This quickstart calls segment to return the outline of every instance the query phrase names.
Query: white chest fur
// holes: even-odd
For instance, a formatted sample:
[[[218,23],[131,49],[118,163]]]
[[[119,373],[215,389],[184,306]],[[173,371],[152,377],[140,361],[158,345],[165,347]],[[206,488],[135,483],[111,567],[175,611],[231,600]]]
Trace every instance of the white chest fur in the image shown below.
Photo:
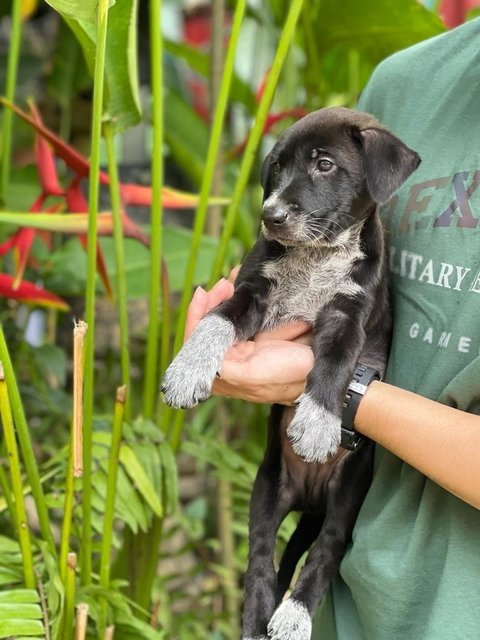
[[[365,257],[361,250],[358,234],[353,234],[344,242],[331,246],[290,247],[282,257],[265,263],[262,268],[262,274],[270,280],[271,284],[267,300],[267,312],[262,328],[270,328],[277,324],[300,319],[313,324],[319,311],[337,295],[354,296],[362,292],[362,288],[352,280],[351,273],[354,262]]]

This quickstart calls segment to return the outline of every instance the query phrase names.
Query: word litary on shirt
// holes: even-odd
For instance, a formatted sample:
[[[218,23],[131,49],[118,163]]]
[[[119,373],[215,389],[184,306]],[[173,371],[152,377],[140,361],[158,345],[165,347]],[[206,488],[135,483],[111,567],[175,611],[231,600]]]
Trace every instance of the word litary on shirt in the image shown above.
[[[390,246],[389,268],[392,273],[401,277],[420,282],[457,291],[468,290],[473,292],[480,293],[480,269],[473,273],[471,268],[426,258],[419,254],[406,250],[399,250],[394,246]]]

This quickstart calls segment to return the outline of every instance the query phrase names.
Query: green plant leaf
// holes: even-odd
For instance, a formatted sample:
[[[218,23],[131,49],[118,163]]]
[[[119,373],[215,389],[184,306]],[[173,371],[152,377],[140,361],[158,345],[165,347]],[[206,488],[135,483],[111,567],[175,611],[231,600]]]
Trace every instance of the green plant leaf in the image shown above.
[[[163,502],[165,506],[166,513],[170,515],[175,512],[178,502],[178,489],[177,468],[175,456],[168,441],[165,441],[159,444],[159,452],[162,464],[163,472]]]
[[[57,101],[62,108],[71,109],[72,100],[76,92],[91,86],[92,81],[83,56],[81,50],[80,45],[77,39],[72,37],[71,31],[64,20],[62,20],[59,29],[55,46],[55,52],[51,63],[52,67],[47,80],[47,85],[49,92]]]
[[[108,113],[115,121],[117,131],[121,131],[138,123],[141,117],[141,110],[138,85],[136,50],[137,18],[137,0],[122,0],[109,9],[109,19],[106,48],[106,61],[105,65],[106,83],[106,104]],[[96,26],[86,21],[64,15],[65,20],[79,41],[92,76],[96,49]],[[76,5],[82,5],[75,0],[71,0]]]
[[[208,142],[208,128],[206,124],[198,115],[190,104],[173,91],[166,91],[165,96],[165,139],[175,162],[185,173],[197,188],[201,183],[204,171],[204,164],[207,152]]]
[[[0,605],[4,605],[8,603],[20,603],[24,604],[31,603],[39,603],[39,598],[38,594],[35,590],[29,589],[19,589],[15,590],[9,590],[0,592]]]
[[[43,541],[38,541],[42,554],[48,579],[44,583],[44,588],[47,598],[52,637],[59,637],[58,632],[62,622],[65,597],[65,591],[63,583],[61,579],[57,560],[52,553],[47,544]]]
[[[43,624],[43,614],[39,602],[39,598],[37,592],[32,589],[20,589],[16,590],[11,590],[0,593],[0,638],[32,636],[40,636],[45,637],[45,632]]]
[[[171,290],[175,292],[183,290],[187,260],[191,245],[191,230],[177,227],[164,227],[164,257],[168,269]],[[129,298],[137,298],[148,295],[150,256],[149,250],[137,242],[125,240],[125,258],[126,270],[121,277],[126,278],[127,286],[127,294]],[[213,262],[217,245],[217,239],[203,235],[196,267],[194,285],[204,284],[208,279]],[[116,284],[117,273],[113,250],[113,241],[109,238],[102,238],[101,242],[109,274],[114,288]],[[232,240],[229,246],[229,260],[239,261],[242,254],[242,250],[237,240]]]
[[[320,53],[340,45],[359,49],[375,63],[393,52],[445,31],[445,27],[438,16],[425,8],[415,0],[405,0],[400,3],[396,0],[385,0],[380,4],[374,0],[366,0],[361,3],[351,0],[339,3],[335,0],[322,0],[318,8],[315,29],[317,46]],[[310,9],[307,3],[305,10]]]
[[[166,40],[164,43],[165,50],[169,53],[184,60],[192,70],[207,78],[210,73],[210,56],[183,43]],[[234,73],[232,78],[232,82],[230,92],[230,99],[235,102],[241,103],[252,116],[255,113],[257,105],[254,94],[250,88],[238,75]]]
[[[25,636],[40,636],[45,637],[45,633],[43,623],[37,620],[31,620],[19,618],[13,618],[12,617],[2,620],[0,617],[0,638],[10,638],[12,637],[17,638]],[[23,615],[19,605],[18,615]]]
[[[96,20],[96,13],[98,5],[98,0],[83,0],[80,2],[77,0],[46,0],[47,3],[58,12],[65,16],[81,21],[86,21],[95,24]],[[114,5],[116,0],[110,0],[109,5],[110,7]]]
[[[143,505],[123,468],[119,466],[117,481],[117,493],[115,509],[116,515],[129,526],[132,531],[137,532],[139,529],[143,531],[147,530],[149,519],[147,515],[145,506]],[[95,474],[92,482],[94,490],[94,498],[92,501],[92,505],[98,513],[102,514],[102,521],[96,527],[100,533],[103,529],[103,510],[105,505],[106,489],[106,465],[105,468]]]
[[[159,517],[163,517],[163,508],[157,493],[154,487],[150,481],[146,473],[144,468],[132,448],[127,445],[122,444],[119,458],[121,463],[130,477],[133,481],[137,489],[154,513]]]

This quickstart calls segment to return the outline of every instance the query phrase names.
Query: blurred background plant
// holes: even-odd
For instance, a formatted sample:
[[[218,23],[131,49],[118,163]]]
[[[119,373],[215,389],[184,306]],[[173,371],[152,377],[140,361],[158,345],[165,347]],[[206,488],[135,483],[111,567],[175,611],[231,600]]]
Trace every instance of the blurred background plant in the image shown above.
[[[239,636],[241,578],[246,564],[248,498],[263,447],[268,408],[214,399],[186,414],[167,410],[158,395],[158,379],[182,339],[186,310],[194,286],[211,284],[240,260],[256,239],[260,201],[259,167],[278,133],[306,111],[329,105],[353,106],[375,65],[388,55],[463,21],[478,2],[395,0],[320,0],[201,0],[99,0],[10,0],[0,8],[0,85],[3,89],[0,146],[0,394],[2,429],[0,449],[0,638],[113,638],[229,639]],[[292,518],[282,527],[283,539],[294,526]]]

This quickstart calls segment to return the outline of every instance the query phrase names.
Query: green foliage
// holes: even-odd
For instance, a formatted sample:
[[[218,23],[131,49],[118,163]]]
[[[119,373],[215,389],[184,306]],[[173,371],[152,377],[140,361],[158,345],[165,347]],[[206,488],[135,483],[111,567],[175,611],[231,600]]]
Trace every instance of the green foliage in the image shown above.
[[[106,103],[109,116],[115,120],[117,129],[121,131],[138,123],[141,117],[141,110],[138,86],[136,54],[137,40],[137,0],[123,0],[114,4],[109,12],[110,28],[107,35],[105,77],[106,75]],[[80,17],[76,13],[76,8],[83,7],[83,3],[73,2],[74,10],[70,16],[64,15],[66,22],[80,43],[88,66],[92,74],[95,59],[97,38],[95,24]]]
[[[95,24],[98,5],[98,0],[84,0],[80,3],[75,0],[46,0],[55,10],[67,18],[73,18],[79,21],[83,21]],[[114,5],[116,0],[110,0],[110,6]]]
[[[175,292],[182,291],[185,280],[186,266],[192,240],[192,232],[185,228],[164,226],[165,247],[163,256],[168,270],[170,289]],[[136,241],[125,240],[125,268],[121,275],[127,281],[127,291],[129,299],[147,296],[148,292],[148,270],[150,262],[150,251]],[[196,264],[194,284],[199,285],[207,281],[212,267],[218,241],[211,237],[204,235],[201,239],[199,254]],[[109,238],[105,238],[101,242],[104,249],[106,262],[114,285],[118,276],[113,254],[113,241]],[[241,250],[237,241],[232,241],[229,247],[229,262],[232,263],[241,258]]]

